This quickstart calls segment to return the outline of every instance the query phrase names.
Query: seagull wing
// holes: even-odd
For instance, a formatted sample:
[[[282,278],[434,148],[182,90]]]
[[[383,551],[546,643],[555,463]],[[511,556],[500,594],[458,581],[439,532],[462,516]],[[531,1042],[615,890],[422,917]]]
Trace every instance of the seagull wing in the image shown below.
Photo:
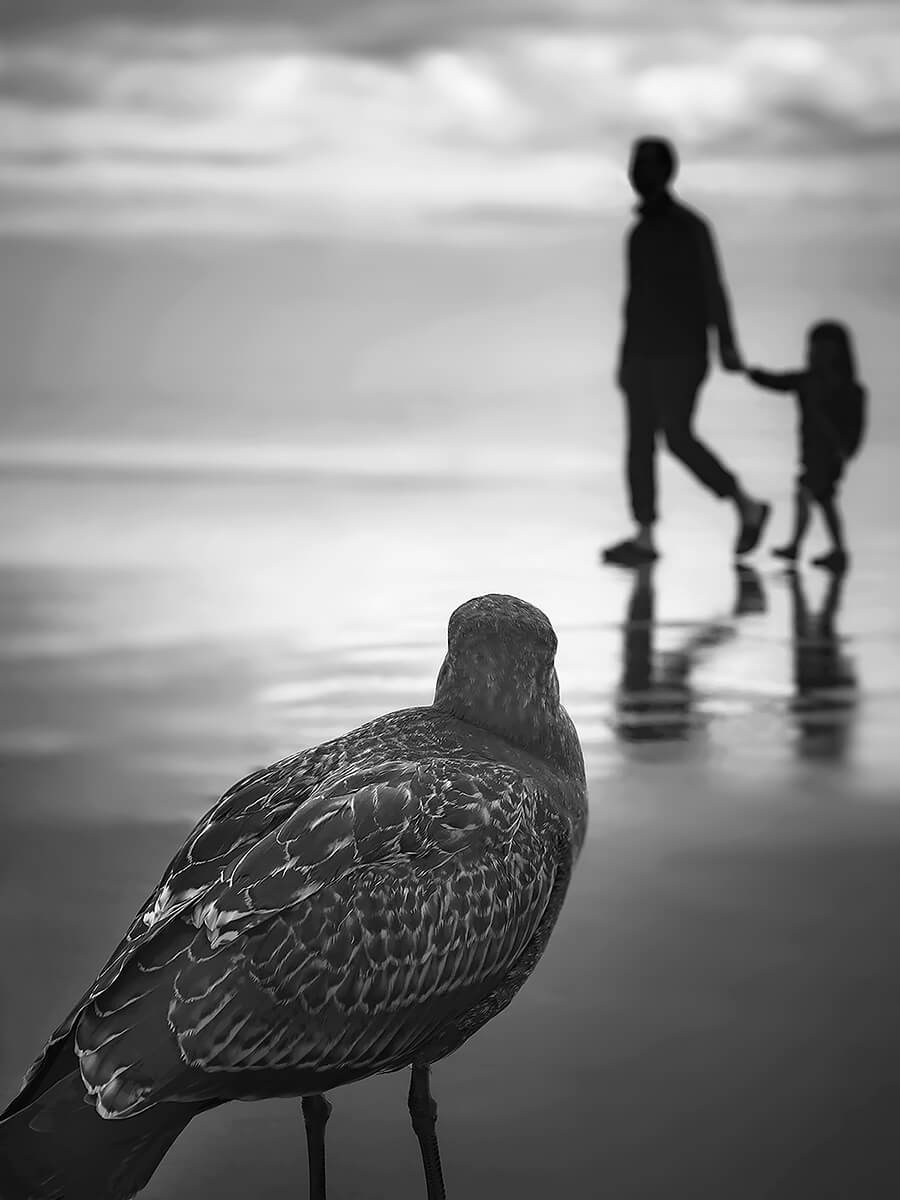
[[[431,1039],[497,989],[535,934],[553,891],[563,829],[538,784],[508,766],[440,761],[390,764],[333,777],[287,820],[236,860],[225,878],[135,955],[111,987],[85,1009],[75,1029],[84,1080],[107,1115],[127,1116],[162,1100],[231,1094],[226,1076],[279,1071],[322,1078],[330,1072],[355,1077],[403,1066]],[[460,1026],[457,1045],[468,1033]]]
[[[87,1003],[113,984],[126,964],[162,926],[185,910],[195,899],[221,880],[228,864],[250,846],[278,827],[344,759],[344,743],[338,740],[297,754],[266,768],[255,771],[233,785],[195,827],[167,867],[160,880],[89,989],[53,1033],[25,1076],[23,1087],[28,1087],[46,1064],[48,1052],[71,1033],[72,1025]]]

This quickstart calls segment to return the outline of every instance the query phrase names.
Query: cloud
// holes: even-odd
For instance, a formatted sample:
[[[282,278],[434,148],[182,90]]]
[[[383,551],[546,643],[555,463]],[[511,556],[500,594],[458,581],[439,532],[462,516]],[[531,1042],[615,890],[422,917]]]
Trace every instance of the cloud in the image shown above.
[[[307,5],[309,22],[200,23],[109,20],[22,30],[0,50],[0,228],[232,228],[265,230],[425,227],[482,217],[583,219],[629,200],[622,174],[629,141],[648,129],[673,136],[695,186],[712,191],[740,186],[775,199],[877,188],[887,200],[900,199],[892,158],[900,142],[900,15],[885,4],[844,9],[840,5],[673,4],[682,19],[663,28],[649,23],[648,7],[590,3],[486,4],[453,4],[382,5],[370,0],[367,36],[391,28],[395,52],[406,28],[405,53],[361,53],[361,27],[342,6]]]
[[[255,0],[251,8],[245,0],[3,0],[2,12],[5,29],[22,32],[75,26],[81,23],[126,23],[140,21],[164,28],[195,26],[242,25],[247,34],[269,28],[292,28],[343,51],[365,48],[369,55],[392,55],[434,44],[479,35],[487,30],[528,26],[552,27],[649,23],[657,27],[715,13],[722,0],[675,0],[662,7],[653,0]]]

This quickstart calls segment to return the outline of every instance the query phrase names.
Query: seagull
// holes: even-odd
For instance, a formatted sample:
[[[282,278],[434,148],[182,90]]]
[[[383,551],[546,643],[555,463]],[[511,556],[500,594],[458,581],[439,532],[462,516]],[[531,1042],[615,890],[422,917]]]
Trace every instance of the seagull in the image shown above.
[[[258,770],[231,787],[192,831],[95,981],[53,1034],[0,1119],[0,1197],[4,1200],[126,1200],[145,1186],[170,1146],[194,1116],[232,1099],[300,1098],[306,1131],[311,1199],[326,1200],[325,1127],[332,1109],[324,1093],[379,1073],[411,1068],[408,1107],[423,1162],[428,1200],[445,1198],[429,1070],[507,1006],[537,965],[557,920],[587,826],[587,799],[583,756],[574,725],[559,699],[555,632],[543,612],[516,597],[488,594],[463,603],[449,617],[448,644],[431,705],[391,712],[337,738]]]

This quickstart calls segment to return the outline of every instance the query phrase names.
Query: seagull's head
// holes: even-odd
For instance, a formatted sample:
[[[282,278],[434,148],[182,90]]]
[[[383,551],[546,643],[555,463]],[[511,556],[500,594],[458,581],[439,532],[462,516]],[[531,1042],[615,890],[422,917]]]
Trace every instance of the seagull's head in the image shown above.
[[[452,612],[448,628],[448,650],[438,676],[434,706],[493,733],[583,779],[583,761],[576,731],[560,700],[555,661],[557,637],[548,617],[536,607],[513,596],[491,594],[471,599]]]

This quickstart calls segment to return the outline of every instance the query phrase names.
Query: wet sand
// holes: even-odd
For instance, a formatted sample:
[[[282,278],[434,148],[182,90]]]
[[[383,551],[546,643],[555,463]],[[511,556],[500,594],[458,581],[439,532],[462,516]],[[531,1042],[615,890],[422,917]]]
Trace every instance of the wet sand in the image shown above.
[[[32,522],[31,561],[9,550],[0,576],[2,671],[0,682],[0,939],[4,962],[0,1094],[8,1097],[44,1038],[95,973],[194,820],[238,775],[391,708],[429,700],[450,607],[488,580],[543,604],[558,625],[563,693],[583,736],[590,775],[591,827],[562,916],[541,965],[509,1009],[433,1074],[446,1179],[451,1197],[610,1195],[618,1200],[894,1197],[900,1188],[895,1116],[900,978],[894,948],[900,904],[896,631],[880,614],[885,585],[863,561],[829,626],[824,581],[803,576],[811,624],[798,635],[796,594],[781,575],[764,573],[741,590],[728,563],[691,572],[677,554],[647,583],[597,570],[581,528],[533,560],[498,553],[484,534],[467,561],[445,540],[439,547],[446,561],[416,588],[402,547],[410,535],[406,500],[367,494],[368,517],[406,513],[367,559],[353,532],[359,506],[334,507],[315,572],[295,564],[273,574],[246,539],[291,509],[291,493],[231,490],[246,554],[236,559],[234,542],[210,552],[197,513],[221,514],[221,494],[191,485],[194,540],[181,559],[166,510],[149,506],[146,526],[159,528],[165,561],[65,562]],[[229,1105],[192,1123],[144,1193],[151,1199],[305,1195],[305,1142],[297,1102]],[[406,1076],[378,1078],[336,1093],[328,1133],[330,1186],[337,1197],[422,1196],[420,1165],[406,1110]],[[146,553],[135,490],[118,485],[129,528]],[[418,503],[431,516],[459,509],[441,489]],[[521,515],[529,502],[512,492],[502,503]],[[96,512],[112,512],[108,495],[96,500]],[[333,594],[332,635],[322,631]],[[466,490],[471,514],[485,499]],[[94,510],[83,493],[78,519]],[[262,570],[265,587],[246,582]]]
[[[697,797],[690,774],[663,794],[657,766],[632,774],[627,787],[628,817],[595,823],[552,944],[537,972],[506,1014],[435,1071],[442,1144],[450,1194],[541,1196],[551,1187],[579,1195],[604,1187],[617,1196],[892,1196],[900,1183],[894,1113],[900,976],[892,946],[900,893],[900,813],[887,806],[857,811],[809,796],[728,796],[727,811]],[[102,960],[189,826],[184,821],[80,820],[65,809],[80,792],[110,791],[150,808],[155,782],[148,776],[141,790],[107,765],[64,754],[51,762],[4,761],[0,782],[6,799],[2,939],[6,967],[0,1071],[6,1095],[30,1057]],[[157,1173],[147,1197],[240,1196],[264,1191],[273,1197],[304,1194],[305,1152],[298,1104],[280,1102],[225,1107],[194,1122]],[[420,1195],[417,1152],[405,1112],[405,1076],[379,1078],[332,1095],[336,1110],[329,1128],[330,1175],[336,1196]],[[27,813],[16,797],[32,797],[41,814]]]

